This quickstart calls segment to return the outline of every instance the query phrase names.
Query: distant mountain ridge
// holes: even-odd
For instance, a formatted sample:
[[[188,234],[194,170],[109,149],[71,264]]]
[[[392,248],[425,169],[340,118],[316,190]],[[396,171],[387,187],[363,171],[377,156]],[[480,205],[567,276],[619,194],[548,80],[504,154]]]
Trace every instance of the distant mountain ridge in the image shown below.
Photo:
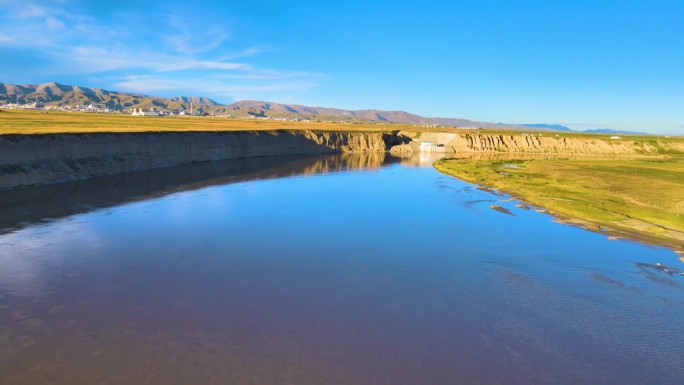
[[[547,124],[537,123],[535,124],[521,124],[522,126],[539,129],[558,131],[576,131],[566,126],[558,124]]]
[[[620,130],[611,129],[605,128],[601,128],[597,129],[592,129],[584,130],[583,132],[591,133],[606,134],[615,134],[636,135],[650,135],[649,133],[636,131]]]
[[[217,115],[229,115],[242,118],[255,117],[287,118],[328,121],[335,120],[375,123],[379,122],[408,124],[427,126],[432,125],[477,128],[519,130],[575,131],[565,126],[554,124],[511,124],[483,122],[460,118],[425,117],[403,111],[387,111],[371,109],[357,110],[347,110],[335,108],[309,106],[261,101],[239,101],[229,105],[224,105],[208,98],[189,97],[183,96],[168,98],[152,96],[141,94],[110,91],[99,88],[91,88],[72,85],[65,85],[52,82],[38,85],[34,84],[20,85],[0,83],[0,105],[14,103],[25,104],[40,102],[48,106],[61,107],[92,104],[113,110],[121,110],[133,108],[186,111],[194,110]],[[605,133],[630,133],[626,131],[594,131],[588,132]]]
[[[525,130],[525,126],[475,121],[458,118],[430,118],[402,111],[386,111],[370,109],[364,110],[347,110],[334,108],[293,105],[262,101],[240,101],[226,106],[207,98],[197,98],[193,104],[195,109],[206,113],[239,117],[258,117],[291,118],[328,121],[333,120],[342,120],[364,122],[380,122],[422,125],[433,125],[481,128],[518,129]],[[0,83],[0,105],[13,103],[28,104],[38,101],[48,106],[60,107],[93,104],[110,109],[151,108],[190,111],[192,97],[180,97],[166,98],[133,93],[110,91],[102,89],[60,84],[55,82],[38,85],[34,84],[20,85]]]
[[[99,88],[90,88],[78,86],[66,85],[52,82],[39,85],[17,85],[0,83],[0,104],[18,103],[25,104],[36,102],[40,102],[46,105],[60,107],[93,104],[112,109],[143,108],[172,109],[190,109],[190,101],[188,97],[167,98],[157,97],[139,94],[110,91]],[[212,100],[205,98],[199,98],[195,104],[209,109],[222,105]]]
[[[348,110],[324,107],[314,107],[299,105],[293,105],[261,101],[239,101],[228,106],[229,108],[246,109],[252,112],[257,112],[262,116],[296,115],[311,118],[328,118],[324,120],[335,118],[348,118],[363,121],[368,121],[422,125],[433,125],[481,128],[525,129],[525,127],[518,125],[484,122],[458,118],[429,118],[403,111],[390,111],[370,109],[360,110]]]

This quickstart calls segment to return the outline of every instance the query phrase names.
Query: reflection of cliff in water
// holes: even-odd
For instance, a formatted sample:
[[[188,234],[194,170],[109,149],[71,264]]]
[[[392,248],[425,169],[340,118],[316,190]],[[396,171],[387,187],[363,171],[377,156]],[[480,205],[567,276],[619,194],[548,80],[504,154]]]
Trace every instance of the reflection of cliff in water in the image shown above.
[[[404,165],[418,167],[431,167],[436,161],[446,157],[450,157],[450,154],[441,153],[433,152],[415,152],[411,153],[397,153],[390,155],[394,160],[400,162]]]
[[[311,160],[310,164],[301,169],[297,174],[307,175],[356,169],[361,170],[367,170],[378,169],[386,163],[393,160],[384,153],[377,152],[375,153],[351,153],[334,156],[318,157]]]
[[[0,192],[0,233],[8,232],[37,222],[41,222],[128,202],[150,199],[182,191],[194,190],[208,186],[262,179],[269,179],[300,175],[309,175],[355,169],[378,169],[386,162],[385,153],[360,153],[322,156],[291,156],[257,157],[220,161],[188,164],[170,168],[163,168],[117,175],[96,177],[85,180],[48,185],[29,186]]]

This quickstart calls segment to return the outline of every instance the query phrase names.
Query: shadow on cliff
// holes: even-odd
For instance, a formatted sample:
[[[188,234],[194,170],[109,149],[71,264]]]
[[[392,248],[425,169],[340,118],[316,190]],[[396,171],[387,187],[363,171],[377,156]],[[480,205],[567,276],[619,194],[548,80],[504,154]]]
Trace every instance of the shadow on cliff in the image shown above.
[[[375,169],[400,160],[388,156],[384,153],[362,153],[358,154],[312,155],[306,156],[296,155],[246,158],[230,160],[195,163],[167,168],[162,168],[116,175],[94,177],[89,179],[48,185],[28,186],[0,192],[0,234],[12,231],[38,223],[44,223],[71,215],[131,202],[156,198],[182,191],[196,190],[209,186],[263,179],[270,179],[294,176],[302,176],[358,169]]]

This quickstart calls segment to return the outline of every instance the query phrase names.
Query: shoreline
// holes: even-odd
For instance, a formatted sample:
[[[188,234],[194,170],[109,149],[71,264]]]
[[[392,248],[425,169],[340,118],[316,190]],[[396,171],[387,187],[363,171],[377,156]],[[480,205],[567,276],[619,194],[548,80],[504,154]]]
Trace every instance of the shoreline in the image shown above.
[[[403,141],[402,137],[395,133],[381,132],[350,132],[306,130],[265,131],[187,132],[75,133],[18,135],[12,134],[0,135],[0,190],[30,185],[55,183],[86,178],[210,161],[269,156],[385,152],[393,145]]]
[[[575,217],[550,209],[545,205],[523,197],[513,189],[500,189],[451,173],[437,161],[432,165],[438,172],[474,185],[482,189],[498,194],[505,195],[537,211],[549,214],[555,222],[581,228],[585,230],[604,235],[611,239],[624,239],[654,246],[663,247],[671,250],[679,255],[684,255],[684,232],[666,227],[659,224],[649,222],[634,218],[629,219],[646,226],[650,225],[660,227],[668,231],[668,236],[658,236],[644,229],[640,229],[622,224]]]

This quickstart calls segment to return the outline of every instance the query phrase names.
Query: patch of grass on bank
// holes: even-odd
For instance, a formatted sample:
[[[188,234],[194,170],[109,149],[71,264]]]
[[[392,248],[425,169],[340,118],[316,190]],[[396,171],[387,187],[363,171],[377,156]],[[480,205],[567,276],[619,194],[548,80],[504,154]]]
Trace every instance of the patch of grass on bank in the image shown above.
[[[678,243],[684,244],[678,233],[684,234],[684,154],[665,157],[633,159],[555,159],[507,160],[452,159],[439,161],[434,165],[440,171],[467,181],[506,192],[532,204],[541,206],[556,214],[604,226],[644,235],[650,238],[674,239]]]

